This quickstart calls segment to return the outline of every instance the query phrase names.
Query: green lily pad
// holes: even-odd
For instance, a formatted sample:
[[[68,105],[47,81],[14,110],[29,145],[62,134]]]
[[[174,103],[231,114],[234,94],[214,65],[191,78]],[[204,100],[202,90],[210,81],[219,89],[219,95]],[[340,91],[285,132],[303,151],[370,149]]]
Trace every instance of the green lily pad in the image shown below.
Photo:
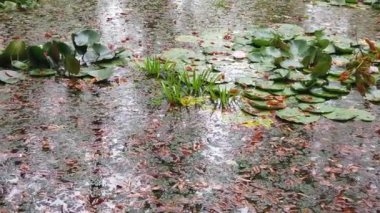
[[[21,73],[15,71],[9,70],[0,70],[0,81],[9,84],[14,84],[21,80],[24,80],[25,78],[25,76]]]
[[[283,78],[287,78],[289,76],[290,72],[290,70],[286,69],[277,69],[273,71],[273,72],[277,74]]]
[[[318,104],[299,104],[298,108],[299,107],[302,111],[313,113],[320,114],[330,113],[333,112],[336,108],[332,106],[322,103]]]
[[[256,87],[263,90],[267,91],[271,91],[275,92],[276,91],[280,91],[284,90],[286,86],[284,84],[276,83],[273,81],[257,81],[256,83]]]
[[[336,50],[336,53],[339,54],[349,54],[353,53],[354,48],[352,48],[352,44],[354,43],[351,39],[344,37],[339,36],[335,36],[331,38],[331,39]]]
[[[205,58],[202,54],[198,53],[198,54],[191,50],[180,48],[174,48],[170,49],[161,53],[161,57],[166,60],[177,62],[177,61],[182,62],[186,62],[188,63],[192,61],[190,60],[196,60],[194,59],[201,60],[205,60]]]
[[[249,99],[242,98],[240,102],[239,101],[239,106],[242,111],[248,114],[255,116],[260,114],[261,112],[262,114],[262,110],[257,109],[251,106],[250,101]]]
[[[250,86],[254,86],[256,85],[252,78],[250,77],[244,77],[236,79],[235,83],[244,87]]]
[[[355,111],[357,115],[356,119],[358,119],[362,121],[369,122],[371,122],[375,120],[376,118],[376,116],[375,116],[371,113],[364,110],[354,109],[354,111]]]
[[[300,102],[309,103],[324,103],[326,100],[323,98],[313,96],[309,95],[297,95],[296,97]]]
[[[355,110],[346,109],[342,108],[336,108],[336,110],[331,113],[325,114],[323,116],[329,119],[337,121],[348,121],[353,119],[359,115],[355,112]]]
[[[270,46],[271,44],[272,39],[275,37],[275,32],[273,29],[267,28],[256,28],[252,33],[253,38],[252,40],[252,44],[259,47],[266,46]]]
[[[280,96],[288,97],[296,95],[297,93],[289,87],[286,87],[284,90],[280,91],[271,92],[272,94]]]
[[[285,60],[280,63],[281,67],[285,68],[286,69],[293,69],[291,70],[296,69],[303,68],[303,65],[299,60],[295,59],[287,59]]]
[[[255,89],[247,89],[249,90],[244,90],[243,95],[244,96],[250,99],[255,100],[269,100],[273,99],[273,95],[267,92]]]
[[[341,96],[338,94],[329,92],[321,88],[314,88],[310,90],[310,93],[313,95],[324,98],[333,99],[338,98]]]
[[[311,80],[311,76],[310,75],[306,75],[301,72],[295,70],[291,70],[289,73],[288,78],[289,80],[296,81],[302,81]]]
[[[274,64],[270,63],[254,63],[250,65],[250,69],[251,68],[256,71],[259,72],[271,71],[272,70],[275,68],[276,68]]]
[[[309,90],[309,88],[305,86],[301,83],[300,82],[296,82],[292,84],[291,87],[294,91],[299,92],[305,92]]]
[[[89,75],[95,78],[97,82],[98,81],[102,81],[106,80],[112,76],[114,71],[113,70],[112,68],[108,68],[104,69],[94,70],[87,71],[85,72]]]
[[[348,88],[340,83],[341,82],[330,81],[328,85],[323,86],[323,89],[329,92],[343,94],[348,94],[349,92]]]
[[[312,123],[318,121],[320,118],[320,116],[312,114],[305,112],[302,111],[297,108],[285,108],[287,109],[280,110],[276,112],[277,117],[284,120],[295,123],[304,124]]]
[[[57,71],[56,71],[52,69],[34,69],[29,71],[29,75],[35,77],[44,77],[53,76],[57,74]]]
[[[263,110],[277,110],[286,108],[286,103],[284,102],[278,101],[274,99],[273,100],[263,101],[253,100],[249,101],[249,103],[252,107]]]
[[[277,31],[282,37],[282,38],[286,40],[290,40],[297,36],[305,34],[304,33],[304,29],[301,27],[296,25],[290,24],[281,24]]]

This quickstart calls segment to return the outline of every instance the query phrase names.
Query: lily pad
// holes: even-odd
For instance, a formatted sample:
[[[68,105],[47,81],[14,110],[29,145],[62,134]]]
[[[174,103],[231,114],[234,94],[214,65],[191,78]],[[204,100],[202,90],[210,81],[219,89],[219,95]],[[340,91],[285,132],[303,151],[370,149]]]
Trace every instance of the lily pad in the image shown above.
[[[299,107],[302,111],[313,113],[320,114],[330,113],[333,112],[336,108],[332,106],[322,103],[318,104],[299,104],[298,108]]]
[[[25,76],[21,73],[15,71],[9,70],[0,70],[0,81],[9,84],[14,84],[21,80],[24,80],[25,78]]]
[[[318,121],[320,118],[320,116],[311,114],[300,110],[297,108],[285,108],[287,109],[280,110],[276,112],[277,117],[287,121],[302,124],[306,124]]]
[[[296,82],[292,84],[291,87],[294,91],[299,92],[305,92],[309,90],[309,88],[304,85],[303,84],[299,82]]]
[[[242,111],[248,114],[255,116],[263,112],[262,111],[262,110],[257,109],[251,106],[250,101],[249,99],[241,98],[241,101],[239,102],[239,106]]]
[[[340,83],[341,82],[336,82],[332,81],[327,85],[323,86],[323,89],[329,92],[344,94],[348,94],[349,92],[348,88]]]
[[[357,115],[356,119],[357,119],[367,122],[371,122],[375,120],[376,118],[376,116],[375,116],[371,113],[364,110],[354,109],[354,111],[355,111]]]
[[[324,103],[326,100],[323,98],[313,96],[309,95],[297,95],[296,98],[298,100],[301,102],[308,103]]]
[[[271,44],[272,39],[275,37],[275,32],[273,29],[267,28],[256,28],[252,33],[253,38],[252,40],[252,44],[259,47],[266,46],[270,46]]]
[[[348,121],[353,119],[359,115],[355,112],[355,110],[346,109],[342,108],[336,108],[332,113],[324,114],[323,116],[329,119],[337,121]]]
[[[244,77],[236,79],[235,83],[244,87],[250,86],[254,86],[256,85],[252,78],[250,77]]]
[[[249,101],[249,104],[253,107],[258,109],[267,110],[277,110],[286,108],[286,103],[280,100],[273,99],[271,100],[263,101],[253,100]]]
[[[282,36],[282,38],[286,40],[290,40],[297,36],[305,34],[304,33],[304,29],[301,27],[296,25],[290,24],[281,24],[279,28],[277,29],[278,33]]]
[[[303,65],[299,60],[295,59],[287,59],[285,60],[280,63],[281,67],[282,67],[286,69],[296,69],[303,68]]]
[[[284,90],[280,91],[271,92],[272,94],[282,96],[288,97],[296,95],[297,93],[289,87],[286,87]]]
[[[29,75],[35,77],[44,77],[53,76],[57,74],[57,72],[55,70],[51,69],[34,69],[29,71]]]
[[[338,94],[329,92],[321,88],[314,88],[310,90],[310,93],[313,95],[324,98],[333,99],[340,97],[340,95]]]
[[[276,83],[273,81],[257,81],[256,83],[256,87],[266,91],[271,91],[275,92],[276,91],[280,91],[284,90],[286,86],[284,84]]]
[[[273,95],[267,92],[255,89],[250,89],[248,90],[244,90],[243,95],[244,96],[250,99],[255,100],[269,100],[273,99]]]

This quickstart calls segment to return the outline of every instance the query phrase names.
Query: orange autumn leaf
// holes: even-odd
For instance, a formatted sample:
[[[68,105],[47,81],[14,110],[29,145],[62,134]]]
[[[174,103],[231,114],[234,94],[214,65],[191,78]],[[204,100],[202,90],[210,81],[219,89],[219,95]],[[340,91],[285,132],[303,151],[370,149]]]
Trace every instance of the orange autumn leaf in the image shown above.
[[[350,72],[346,71],[344,71],[344,72],[340,74],[339,80],[342,81],[346,81],[350,76]]]

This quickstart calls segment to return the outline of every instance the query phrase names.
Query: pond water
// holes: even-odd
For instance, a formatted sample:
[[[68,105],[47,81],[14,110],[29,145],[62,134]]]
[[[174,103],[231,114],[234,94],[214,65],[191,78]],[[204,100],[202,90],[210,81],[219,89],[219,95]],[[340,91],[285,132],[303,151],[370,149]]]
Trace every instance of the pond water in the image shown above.
[[[337,211],[356,212],[375,212],[380,209],[380,145],[380,121],[368,123],[356,121],[345,123],[322,120],[314,124],[301,126],[276,121],[271,128],[257,127],[245,127],[240,123],[247,118],[242,115],[237,117],[235,112],[214,111],[207,108],[171,109],[165,104],[157,103],[158,83],[147,79],[131,66],[118,69],[117,75],[110,84],[93,85],[83,80],[71,80],[58,78],[44,79],[29,79],[17,85],[0,85],[0,212],[128,212],[132,211],[161,212],[286,212],[296,211],[315,212],[333,212]],[[241,31],[255,24],[296,23],[308,29],[325,28],[328,33],[358,37],[380,38],[380,11],[333,7],[297,0],[290,1],[244,0],[237,1],[221,0],[140,0],[58,1],[46,0],[41,7],[33,11],[0,13],[0,48],[14,37],[21,37],[32,43],[45,42],[47,33],[67,41],[72,33],[84,27],[98,28],[105,43],[128,48],[137,57],[153,54],[177,45],[174,38],[178,35],[199,32],[212,28],[227,28],[233,31]],[[366,108],[379,116],[379,107],[364,102],[359,94],[353,94],[335,104]]]

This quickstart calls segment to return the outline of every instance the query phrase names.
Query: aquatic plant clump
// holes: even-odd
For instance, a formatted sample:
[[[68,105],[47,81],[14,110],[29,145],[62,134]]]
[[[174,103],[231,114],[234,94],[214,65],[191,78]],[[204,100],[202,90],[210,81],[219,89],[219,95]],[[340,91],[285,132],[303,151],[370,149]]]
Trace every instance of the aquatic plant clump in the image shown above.
[[[121,56],[125,49],[112,50],[100,43],[100,34],[94,30],[86,29],[72,34],[72,46],[62,41],[53,40],[41,45],[28,45],[24,40],[13,40],[4,50],[0,50],[0,66],[5,69],[0,71],[0,82],[11,84],[16,83],[20,80],[25,79],[25,74],[35,77],[45,77],[59,75],[73,77],[79,77],[92,76],[98,81],[102,81],[107,79],[111,76],[113,72],[111,68],[118,65],[125,65]]]
[[[317,121],[322,116],[331,120],[346,121],[354,119],[365,121],[371,121],[376,118],[367,111],[348,107],[349,117],[337,112],[343,110],[335,105],[342,97],[350,95],[353,90],[359,91],[365,99],[374,103],[378,102],[378,89],[375,85],[379,80],[380,43],[368,39],[356,41],[346,37],[331,36],[325,35],[323,31],[306,32],[299,26],[288,24],[280,24],[273,27],[254,26],[250,29],[237,33],[232,33],[227,30],[212,30],[196,35],[183,35],[176,38],[178,42],[191,44],[192,48],[174,48],[163,52],[158,56],[160,60],[173,62],[173,68],[178,72],[191,71],[197,73],[207,70],[211,70],[210,75],[218,75],[219,77],[213,84],[220,88],[227,88],[216,93],[209,89],[211,100],[215,99],[216,94],[221,94],[220,100],[225,100],[228,94],[234,93],[238,97],[242,111],[255,115],[265,111],[275,111],[278,118],[295,123],[309,123]]]

